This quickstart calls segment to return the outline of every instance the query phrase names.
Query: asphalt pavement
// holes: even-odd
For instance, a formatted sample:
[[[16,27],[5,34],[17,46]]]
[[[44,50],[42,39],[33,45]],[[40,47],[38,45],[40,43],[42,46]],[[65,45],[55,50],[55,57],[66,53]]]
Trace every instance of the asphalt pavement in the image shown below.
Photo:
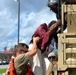
[[[8,68],[9,64],[7,65],[0,65],[0,69],[4,68]]]

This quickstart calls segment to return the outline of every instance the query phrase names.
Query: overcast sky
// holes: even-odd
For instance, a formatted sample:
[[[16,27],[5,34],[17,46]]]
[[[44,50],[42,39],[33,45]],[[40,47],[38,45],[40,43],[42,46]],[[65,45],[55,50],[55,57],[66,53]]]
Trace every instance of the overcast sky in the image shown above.
[[[20,10],[21,8],[20,13],[20,39],[19,41],[24,43],[29,44],[29,42],[31,38],[32,35],[36,29],[40,24],[44,23],[48,24],[51,20],[56,20],[55,13],[54,13],[51,11],[50,10],[46,5],[47,4],[47,0],[20,0]],[[8,49],[12,47],[17,44],[18,36],[18,2],[14,0],[0,0],[0,51],[5,49],[3,48],[5,47],[9,48]]]

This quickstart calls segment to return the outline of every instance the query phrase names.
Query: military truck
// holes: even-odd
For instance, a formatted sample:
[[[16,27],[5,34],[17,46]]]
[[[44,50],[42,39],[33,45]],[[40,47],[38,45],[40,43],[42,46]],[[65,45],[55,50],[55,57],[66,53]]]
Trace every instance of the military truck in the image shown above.
[[[58,8],[62,10],[61,11],[60,13],[62,22],[61,33],[58,34],[58,61],[57,70],[57,74],[55,75],[76,75],[76,0],[59,0],[60,4],[60,8]],[[67,32],[64,33],[63,29],[65,24],[67,25]]]

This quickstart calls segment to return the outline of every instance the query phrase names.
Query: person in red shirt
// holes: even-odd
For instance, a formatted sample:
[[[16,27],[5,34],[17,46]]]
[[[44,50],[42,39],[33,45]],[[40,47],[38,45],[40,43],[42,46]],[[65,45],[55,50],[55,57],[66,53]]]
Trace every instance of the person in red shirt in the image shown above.
[[[32,37],[37,36],[39,36],[41,40],[42,41],[38,42],[38,48],[43,52],[44,52],[48,44],[49,46],[50,43],[52,38],[54,38],[56,41],[57,43],[57,35],[58,31],[57,31],[59,26],[61,26],[61,20],[57,20],[59,21],[51,21],[48,25],[45,23],[41,24],[35,31]]]
[[[32,38],[38,36],[40,37],[40,41],[37,43],[38,49],[36,55],[35,53],[35,57],[34,55],[32,61],[33,66],[32,64],[32,69],[35,75],[45,75],[45,67],[44,69],[45,64],[43,63],[45,63],[44,58],[44,56],[47,46],[49,46],[51,42],[52,38],[54,38],[57,43],[58,38],[57,40],[58,27],[61,26],[61,20],[57,20],[59,21],[51,21],[48,25],[45,23],[42,24],[37,28],[32,36]],[[31,50],[33,41],[31,40],[29,47],[30,51]]]

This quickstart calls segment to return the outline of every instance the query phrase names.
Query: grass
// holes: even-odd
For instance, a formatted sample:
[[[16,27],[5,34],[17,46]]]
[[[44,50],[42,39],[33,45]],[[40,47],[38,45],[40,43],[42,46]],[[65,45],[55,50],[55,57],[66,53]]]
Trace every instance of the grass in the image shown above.
[[[5,73],[7,69],[8,68],[2,68],[4,69],[0,69],[0,74]]]

